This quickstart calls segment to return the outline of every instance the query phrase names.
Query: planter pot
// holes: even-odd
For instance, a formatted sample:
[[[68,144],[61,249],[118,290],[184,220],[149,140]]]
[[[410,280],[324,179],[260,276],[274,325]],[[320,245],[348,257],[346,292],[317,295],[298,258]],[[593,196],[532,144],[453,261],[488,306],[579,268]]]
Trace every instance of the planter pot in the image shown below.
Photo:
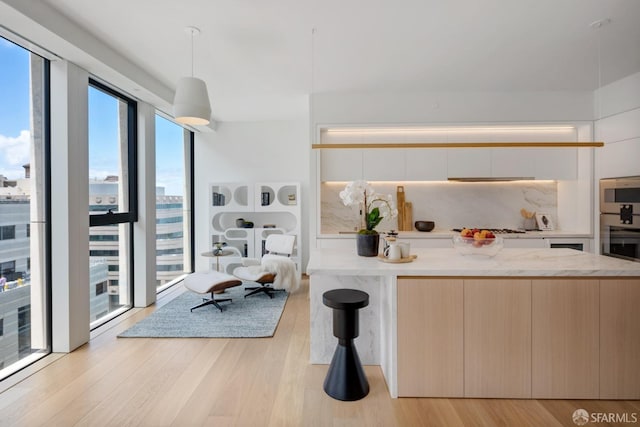
[[[370,235],[362,234],[357,234],[357,253],[359,256],[372,257],[378,255],[379,247],[379,234]]]

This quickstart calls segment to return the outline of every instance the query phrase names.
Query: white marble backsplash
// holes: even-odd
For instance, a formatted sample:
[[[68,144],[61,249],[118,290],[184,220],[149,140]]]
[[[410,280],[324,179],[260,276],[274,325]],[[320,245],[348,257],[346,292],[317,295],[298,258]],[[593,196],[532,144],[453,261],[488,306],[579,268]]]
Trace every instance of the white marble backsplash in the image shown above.
[[[520,213],[521,209],[548,214],[560,230],[562,226],[557,223],[557,182],[514,181],[510,182],[467,183],[463,182],[424,182],[416,183],[404,182],[405,200],[413,204],[413,220],[426,220],[435,221],[436,230],[447,230],[460,227],[507,228],[518,229],[523,228],[523,219]],[[343,206],[338,193],[344,189],[345,183],[321,183],[321,234],[332,234],[360,229],[358,208]],[[375,192],[393,195],[395,201],[397,185],[393,183],[374,183]],[[383,221],[377,228],[378,232],[397,228],[397,219]]]

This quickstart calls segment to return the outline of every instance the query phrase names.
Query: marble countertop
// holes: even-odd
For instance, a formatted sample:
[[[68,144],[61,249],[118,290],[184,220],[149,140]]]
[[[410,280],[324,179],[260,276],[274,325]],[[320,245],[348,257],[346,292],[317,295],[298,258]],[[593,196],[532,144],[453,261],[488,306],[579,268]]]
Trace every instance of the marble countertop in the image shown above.
[[[590,234],[577,232],[556,230],[550,231],[528,231],[524,233],[500,234],[504,239],[530,239],[553,238],[581,238],[588,239],[594,237]],[[440,229],[436,229],[430,232],[408,231],[400,231],[398,238],[403,239],[451,239],[452,236],[457,233],[450,230]],[[318,239],[333,239],[337,238],[344,239],[351,239],[355,238],[356,232],[346,232],[337,234],[324,234],[318,235]]]
[[[379,276],[389,275],[394,276],[515,276],[525,277],[558,276],[571,277],[580,276],[591,277],[640,276],[640,263],[563,248],[547,249],[504,248],[492,258],[481,255],[461,255],[454,249],[424,249],[420,248],[412,251],[418,257],[410,263],[386,263],[376,257],[359,257],[353,249],[321,249],[311,251],[309,263],[306,270],[308,274]]]

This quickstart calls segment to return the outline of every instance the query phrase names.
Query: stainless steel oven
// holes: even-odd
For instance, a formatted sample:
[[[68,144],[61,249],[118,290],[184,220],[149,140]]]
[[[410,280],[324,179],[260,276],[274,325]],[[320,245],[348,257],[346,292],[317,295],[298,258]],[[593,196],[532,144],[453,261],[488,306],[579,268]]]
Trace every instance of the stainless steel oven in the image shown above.
[[[640,215],[640,175],[634,177],[614,178],[604,179],[600,180],[600,213],[622,214],[624,209],[631,215]]]
[[[614,179],[604,179],[600,181],[600,242],[602,254],[634,261],[640,262],[640,177],[627,177]]]

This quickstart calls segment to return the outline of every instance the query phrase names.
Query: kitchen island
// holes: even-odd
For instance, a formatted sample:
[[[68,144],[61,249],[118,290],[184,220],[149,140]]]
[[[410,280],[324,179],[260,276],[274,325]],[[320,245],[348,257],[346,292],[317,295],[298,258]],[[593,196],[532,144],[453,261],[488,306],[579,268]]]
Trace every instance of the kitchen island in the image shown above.
[[[386,263],[377,258],[358,257],[354,249],[323,249],[312,251],[307,271],[310,276],[311,363],[329,364],[336,343],[331,326],[331,310],[322,305],[322,294],[329,289],[354,288],[370,293],[370,305],[360,311],[360,333],[356,345],[363,364],[381,365],[391,396],[529,398],[640,399],[640,264],[568,249],[504,249],[493,258],[478,255],[462,256],[453,249],[419,249],[412,251],[418,257],[411,263]]]

